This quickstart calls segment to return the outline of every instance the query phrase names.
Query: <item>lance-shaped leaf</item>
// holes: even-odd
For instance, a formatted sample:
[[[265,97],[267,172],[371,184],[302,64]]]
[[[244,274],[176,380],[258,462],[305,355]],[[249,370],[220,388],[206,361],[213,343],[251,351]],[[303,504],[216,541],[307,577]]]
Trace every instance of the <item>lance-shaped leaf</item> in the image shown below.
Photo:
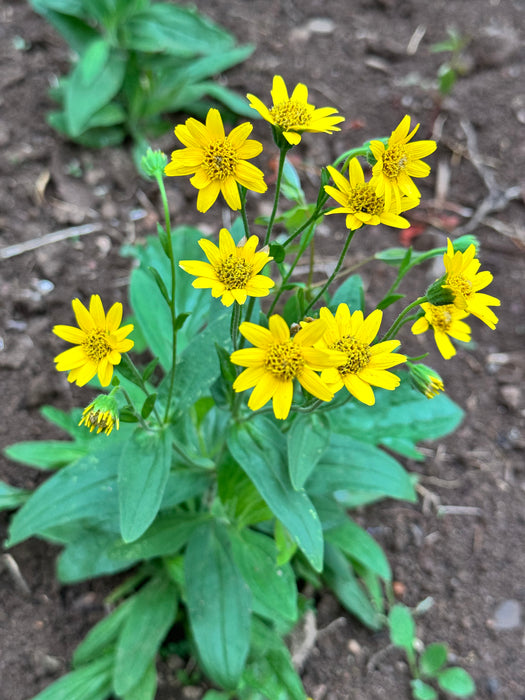
[[[294,488],[298,490],[302,488],[305,482],[314,469],[329,442],[329,424],[325,417],[313,414],[297,415],[288,434],[288,460],[290,479]]]

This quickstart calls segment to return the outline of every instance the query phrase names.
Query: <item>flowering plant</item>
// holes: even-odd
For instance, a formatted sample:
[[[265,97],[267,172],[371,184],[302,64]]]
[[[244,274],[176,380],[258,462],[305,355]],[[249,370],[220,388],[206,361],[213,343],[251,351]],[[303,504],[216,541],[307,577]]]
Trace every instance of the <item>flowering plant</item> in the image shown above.
[[[385,497],[415,501],[415,480],[391,453],[421,460],[416,442],[441,436],[455,429],[463,413],[444,393],[443,379],[431,368],[400,352],[399,334],[408,323],[416,335],[433,328],[438,349],[448,359],[456,352],[450,338],[468,342],[471,330],[463,320],[473,315],[495,328],[497,299],[479,291],[491,282],[490,272],[478,272],[477,241],[467,236],[424,253],[391,247],[375,254],[375,261],[397,268],[397,277],[377,307],[366,311],[362,281],[356,274],[335,285],[352,241],[364,235],[364,226],[409,227],[404,213],[418,205],[420,193],[411,178],[425,176],[430,169],[421,161],[435,149],[434,141],[411,141],[416,131],[406,116],[388,138],[346,151],[323,170],[316,202],[308,205],[298,176],[285,155],[307,133],[334,132],[343,119],[331,108],[314,108],[303,84],[289,94],[282,78],[275,76],[272,109],[250,94],[251,105],[270,123],[280,155],[272,210],[260,236],[252,232],[246,206],[248,192],[265,192],[264,172],[250,162],[263,150],[259,141],[248,139],[253,126],[243,123],[226,135],[219,112],[210,110],[204,124],[192,118],[174,130],[184,147],[173,152],[170,162],[161,152],[147,152],[142,168],[157,180],[166,218],[156,235],[130,252],[139,260],[129,282],[133,322],[122,325],[122,306],[114,303],[106,314],[99,295],[92,295],[88,308],[77,298],[72,304],[78,326],[56,325],[54,333],[74,346],[56,356],[57,369],[81,386],[94,381],[113,388],[70,416],[49,407],[43,413],[71,435],[68,442],[19,443],[7,449],[9,457],[56,473],[31,495],[11,489],[11,506],[23,504],[11,521],[9,545],[35,535],[63,545],[57,572],[64,583],[129,570],[130,575],[111,597],[118,605],[89,634],[74,653],[73,671],[37,696],[41,700],[63,697],[149,699],[156,695],[155,655],[172,626],[183,629],[204,673],[219,690],[208,690],[207,700],[282,698],[305,700],[305,692],[283,639],[306,609],[302,583],[330,587],[346,609],[373,630],[386,624],[392,577],[387,558],[369,533],[350,518],[349,510]],[[220,195],[239,216],[230,229],[220,229],[218,246],[191,227],[171,228],[164,176],[189,176],[198,193],[197,208],[207,212]],[[327,280],[319,285],[294,279],[294,272],[325,214],[343,214],[347,230],[339,259]],[[398,313],[383,331],[383,312],[404,298],[397,288],[416,264],[442,256],[445,274]],[[358,158],[364,155],[374,162],[369,180]],[[278,217],[281,194],[294,204]],[[285,232],[276,236],[275,223],[283,223]],[[141,350],[139,359],[131,360],[130,350]]]

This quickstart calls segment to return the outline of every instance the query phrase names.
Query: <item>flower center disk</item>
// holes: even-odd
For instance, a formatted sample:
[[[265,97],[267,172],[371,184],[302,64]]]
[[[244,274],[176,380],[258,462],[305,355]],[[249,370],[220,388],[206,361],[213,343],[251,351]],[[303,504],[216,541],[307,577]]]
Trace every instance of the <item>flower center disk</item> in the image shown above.
[[[244,289],[252,276],[253,268],[246,260],[237,257],[233,254],[229,254],[216,270],[218,279],[224,284],[227,290],[236,289]]]
[[[453,313],[456,307],[452,304],[445,305],[437,306],[431,308],[432,322],[432,326],[445,333],[450,327],[453,320]]]
[[[459,275],[454,275],[447,277],[446,286],[450,288],[455,295],[462,296],[466,298],[470,297],[472,293],[472,282]]]
[[[98,362],[105,357],[111,352],[111,348],[107,341],[105,332],[100,330],[94,330],[89,332],[87,339],[82,343],[82,347],[89,359],[95,362]]]
[[[361,212],[372,215],[381,215],[384,210],[384,197],[376,195],[373,187],[368,184],[364,184],[353,188],[348,198],[348,207],[356,212]]]
[[[265,368],[276,377],[280,379],[289,381],[298,375],[304,366],[305,362],[302,354],[299,348],[291,342],[288,343],[272,345],[268,351],[265,361]]]
[[[237,157],[235,151],[227,139],[221,139],[215,141],[207,147],[204,153],[203,165],[210,180],[224,180],[233,173],[237,164]]]
[[[289,100],[275,105],[270,111],[271,116],[277,125],[284,131],[294,127],[306,125],[309,121],[309,115],[305,105],[299,102]]]
[[[400,172],[404,171],[408,161],[408,157],[405,149],[402,145],[397,145],[387,149],[383,155],[383,171],[386,176],[390,178],[397,178]]]
[[[347,355],[347,362],[343,365],[337,368],[342,377],[348,374],[355,374],[368,365],[371,355],[369,346],[361,343],[351,336],[345,336],[331,345],[330,350],[337,350],[343,352]]]

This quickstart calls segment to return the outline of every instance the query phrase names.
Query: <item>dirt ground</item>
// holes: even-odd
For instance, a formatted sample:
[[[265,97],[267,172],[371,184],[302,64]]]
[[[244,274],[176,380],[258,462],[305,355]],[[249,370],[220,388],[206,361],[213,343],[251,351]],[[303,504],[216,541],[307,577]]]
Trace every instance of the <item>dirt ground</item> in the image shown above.
[[[467,413],[455,435],[425,446],[426,462],[405,464],[421,474],[420,503],[412,505],[389,501],[363,510],[357,517],[384,547],[392,564],[399,599],[412,607],[426,599],[430,608],[418,618],[418,635],[424,643],[442,641],[450,645],[451,661],[466,668],[476,680],[476,699],[521,700],[525,697],[525,507],[525,399],[523,394],[525,317],[525,218],[525,5],[522,0],[323,0],[198,0],[193,4],[257,49],[250,59],[223,77],[230,88],[266,99],[274,72],[282,74],[289,85],[305,81],[316,106],[334,105],[348,118],[340,134],[305,137],[297,152],[307,185],[318,169],[344,150],[374,136],[387,135],[407,112],[421,123],[420,138],[436,137],[440,148],[430,160],[433,174],[422,184],[423,205],[413,213],[415,247],[425,249],[468,230],[481,239],[483,268],[495,274],[491,292],[502,300],[497,331],[473,322],[476,346],[445,362],[433,347],[428,362],[442,373],[448,393]],[[71,323],[70,299],[100,293],[104,300],[125,302],[130,260],[119,256],[119,248],[154,231],[160,208],[154,187],[137,177],[126,149],[89,151],[63,141],[45,124],[50,81],[68,68],[68,50],[62,41],[23,1],[3,2],[0,11],[0,447],[22,440],[61,436],[38,413],[45,403],[65,409],[88,404],[86,391],[72,387],[53,368],[53,358],[62,348],[50,331],[54,323]],[[26,591],[2,559],[0,567],[0,700],[27,700],[66,671],[74,647],[105,610],[103,600],[114,584],[109,578],[63,588],[54,577],[55,548],[34,539],[8,552],[27,585]],[[403,700],[410,697],[408,670],[400,653],[389,647],[386,632],[371,634],[343,611],[329,594],[318,600],[318,634],[303,670],[304,683],[313,700]],[[470,41],[461,60],[465,70],[448,98],[441,100],[435,88],[436,74],[446,55],[430,52],[431,44],[445,39],[451,26]],[[206,215],[196,214],[194,191],[180,178],[168,182],[175,223],[194,223],[211,232],[228,223],[228,212],[218,204]],[[159,699],[201,698],[202,689],[178,685],[175,661],[162,660]],[[93,232],[5,257],[6,247],[36,239],[51,232],[87,223]],[[336,259],[344,223],[331,216],[320,232],[321,263]],[[33,488],[43,477],[0,456],[0,478],[19,487]],[[379,228],[368,234],[356,256],[384,245],[399,245],[399,232]],[[375,267],[367,280],[370,304],[390,280],[392,269]],[[264,123],[256,122],[255,134],[266,146],[258,164],[267,172],[276,152]],[[168,151],[178,145],[170,133],[156,144]],[[435,278],[431,265],[418,275],[422,286]],[[8,516],[0,518],[1,540],[5,539]],[[414,338],[404,347],[422,348]]]

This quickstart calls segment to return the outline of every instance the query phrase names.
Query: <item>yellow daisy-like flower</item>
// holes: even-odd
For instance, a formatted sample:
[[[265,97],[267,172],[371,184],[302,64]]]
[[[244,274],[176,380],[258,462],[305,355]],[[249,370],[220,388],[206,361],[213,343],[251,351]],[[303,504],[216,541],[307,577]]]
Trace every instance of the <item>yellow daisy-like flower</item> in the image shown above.
[[[256,347],[237,350],[231,356],[231,362],[247,368],[238,376],[233,385],[235,391],[240,392],[254,387],[247,405],[253,410],[261,409],[271,398],[273,402],[273,411],[277,419],[286,419],[289,413],[293,397],[294,379],[296,378],[305,390],[319,399],[329,402],[333,397],[333,393],[315,372],[339,365],[344,358],[341,352],[332,352],[312,347],[323,335],[325,324],[321,319],[308,324],[292,337],[288,326],[280,315],[272,315],[269,320],[269,329],[247,321],[240,325],[239,329],[243,336]]]
[[[321,378],[334,393],[345,387],[356,399],[367,405],[372,405],[376,402],[372,386],[393,390],[400,384],[400,378],[387,370],[406,361],[405,355],[392,352],[400,346],[399,340],[390,340],[371,345],[377,334],[382,320],[382,311],[377,309],[364,319],[362,310],[357,310],[351,313],[347,304],[340,303],[334,316],[327,307],[320,308],[320,317],[326,324],[326,329],[322,337],[322,346],[331,350],[343,352],[346,360],[335,367],[322,370]]]
[[[193,118],[189,118],[184,125],[178,125],[175,129],[175,135],[186,148],[174,151],[171,156],[171,162],[166,165],[164,172],[169,176],[178,176],[193,175],[189,182],[198,190],[197,209],[201,212],[206,212],[215,202],[221,192],[231,210],[239,210],[241,206],[238,184],[249,190],[262,193],[267,189],[262,171],[247,161],[261,153],[263,147],[259,141],[247,139],[253,128],[252,124],[246,122],[236,127],[226,137],[221,116],[217,109],[210,109],[204,124]]]
[[[76,345],[54,357],[57,371],[69,371],[68,382],[76,382],[78,386],[83,386],[97,374],[102,386],[107,386],[111,380],[114,366],[120,363],[122,353],[129,351],[134,345],[133,341],[126,337],[135,328],[131,323],[119,328],[122,318],[122,304],[117,302],[111,307],[106,315],[99,295],[91,295],[89,310],[77,298],[71,302],[79,328],[66,325],[55,325],[53,331],[57,336]]]
[[[346,213],[346,225],[349,230],[356,230],[365,224],[370,225],[383,224],[402,229],[410,227],[410,222],[399,214],[418,205],[420,199],[401,198],[399,203],[392,201],[386,206],[384,197],[377,195],[375,188],[371,183],[366,183],[362,167],[357,158],[352,158],[349,164],[349,175],[348,179],[332,166],[326,166],[336,186],[325,185],[325,192],[342,205],[326,213],[331,214]]]
[[[384,196],[387,209],[393,199],[399,207],[402,195],[418,199],[422,196],[411,178],[418,177],[426,177],[430,172],[430,166],[421,160],[436,150],[436,142],[432,140],[423,140],[409,143],[419,127],[419,123],[410,131],[410,118],[407,114],[392,133],[386,146],[380,141],[373,140],[370,144],[370,149],[376,161],[373,170],[372,184],[376,187],[376,193],[380,196]]]
[[[248,296],[257,297],[266,297],[275,283],[271,278],[258,274],[268,262],[273,259],[268,253],[268,245],[256,253],[255,250],[259,242],[258,236],[252,235],[247,241],[244,237],[237,246],[228,230],[224,228],[220,230],[219,247],[207,239],[203,238],[198,242],[210,262],[195,261],[180,261],[179,266],[188,273],[198,277],[191,285],[196,288],[210,288],[213,298],[221,297],[222,303],[226,306],[231,306],[235,300],[241,305],[245,302]]]
[[[413,334],[420,334],[426,332],[429,328],[433,329],[436,344],[441,354],[445,359],[449,359],[456,354],[456,350],[449,337],[465,342],[469,342],[471,337],[471,329],[462,319],[466,318],[469,313],[458,308],[453,304],[435,305],[425,302],[420,305],[426,314],[414,322],[411,329]]]
[[[481,262],[475,257],[476,253],[475,245],[471,244],[464,253],[459,251],[454,251],[452,242],[448,239],[446,252],[443,259],[446,271],[446,278],[442,286],[449,289],[454,295],[454,305],[477,317],[494,330],[499,319],[489,307],[500,305],[500,300],[490,295],[479,292],[492,282],[494,276],[488,271],[478,272]]]
[[[337,115],[337,110],[331,107],[317,108],[313,105],[308,103],[308,88],[303,84],[297,84],[290,97],[282,76],[276,75],[273,79],[271,94],[273,102],[273,107],[269,109],[261,100],[252,94],[247,95],[251,107],[257,111],[264,119],[279,129],[288,143],[294,146],[301,142],[301,132],[331,133],[341,129],[336,125],[344,121],[344,117]]]

